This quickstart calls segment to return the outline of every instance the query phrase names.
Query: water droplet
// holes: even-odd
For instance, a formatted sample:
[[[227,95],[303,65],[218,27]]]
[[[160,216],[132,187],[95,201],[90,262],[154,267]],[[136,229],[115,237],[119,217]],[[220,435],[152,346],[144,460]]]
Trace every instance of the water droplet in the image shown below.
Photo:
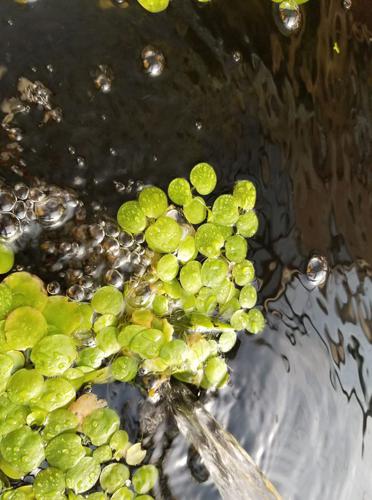
[[[21,227],[20,222],[14,214],[10,213],[0,213],[0,238],[7,241],[11,241],[15,239],[20,236],[21,232]]]
[[[83,300],[85,296],[84,289],[79,285],[73,285],[67,289],[67,295],[73,300],[77,301],[81,301]]]
[[[165,65],[165,58],[162,52],[158,49],[154,47],[149,45],[144,48],[141,55],[142,59],[143,67],[145,71],[149,76],[154,77],[158,77],[163,73]]]
[[[294,0],[285,0],[279,4],[275,3],[273,4],[274,14],[274,18],[277,25],[281,33],[288,36],[293,34],[297,32],[300,28],[302,24],[302,14],[300,8]]]
[[[61,286],[60,286],[59,282],[55,281],[51,281],[53,282],[48,283],[47,288],[47,292],[51,295],[56,295],[60,294],[61,290]]]
[[[8,212],[11,211],[14,206],[16,201],[16,197],[15,196],[11,191],[1,190],[0,191],[0,211],[4,212]]]
[[[308,280],[315,286],[320,286],[324,284],[327,278],[329,270],[327,259],[323,256],[317,255],[313,255],[310,259],[308,263],[306,272]]]
[[[61,197],[49,197],[44,200],[36,203],[35,204],[35,214],[39,222],[43,225],[48,226],[52,226],[60,222],[64,216],[66,212],[64,201]]]

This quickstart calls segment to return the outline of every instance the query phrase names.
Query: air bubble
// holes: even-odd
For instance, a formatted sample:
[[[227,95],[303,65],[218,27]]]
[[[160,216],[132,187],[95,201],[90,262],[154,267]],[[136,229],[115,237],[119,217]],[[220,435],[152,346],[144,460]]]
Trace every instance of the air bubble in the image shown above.
[[[29,194],[29,189],[25,184],[21,183],[17,183],[14,187],[14,192],[18,199],[24,201],[28,198]]]
[[[242,57],[241,53],[238,51],[234,51],[232,55],[234,62],[239,63],[241,61]]]
[[[44,200],[36,203],[35,204],[35,214],[39,222],[43,225],[47,226],[51,226],[55,225],[60,222],[63,218],[66,212],[64,201],[61,197],[49,197]]]
[[[61,286],[59,282],[57,281],[53,281],[47,284],[47,292],[51,295],[57,295],[61,293]]]
[[[277,25],[282,34],[289,36],[297,32],[300,28],[302,24],[302,14],[300,8],[294,0],[285,0],[279,4],[275,3],[273,4],[274,14],[274,18]]]
[[[71,299],[76,301],[80,301],[84,300],[85,296],[84,289],[79,285],[73,285],[67,289],[67,294]]]
[[[94,224],[94,225],[89,226],[89,233],[93,241],[93,245],[97,245],[101,243],[105,237],[105,232],[103,228],[98,224]]]
[[[110,254],[116,256],[119,254],[120,248],[119,242],[116,239],[112,238],[108,238],[104,240],[102,245],[105,251]]]
[[[117,288],[121,288],[123,286],[124,280],[122,274],[118,271],[116,269],[112,270],[111,269],[106,272],[105,276],[105,280],[106,284],[111,285]]]
[[[20,219],[24,219],[26,215],[27,209],[25,203],[22,201],[20,200],[16,202],[12,210],[12,211],[17,218]]]
[[[0,190],[0,211],[5,212],[10,212],[14,206],[16,202],[16,198],[14,194],[10,191],[2,190]]]
[[[343,0],[343,6],[345,10],[350,10],[350,9],[352,6],[352,0]]]
[[[122,182],[118,181],[113,181],[114,186],[116,190],[116,191],[120,193],[125,191],[126,187]]]
[[[106,235],[113,238],[117,238],[119,236],[119,232],[120,232],[118,227],[115,223],[108,221],[105,225],[105,231]]]
[[[29,194],[29,199],[34,202],[37,202],[42,200],[45,198],[45,194],[39,188],[35,187],[34,187],[30,189]]]
[[[21,227],[20,222],[14,214],[10,213],[0,213],[0,239],[8,241],[12,241],[13,240],[20,236],[21,232]]]
[[[148,75],[152,77],[156,77],[160,76],[163,72],[165,67],[165,58],[162,52],[158,49],[152,46],[146,46],[143,50],[141,55],[142,59],[143,67],[145,71]]]
[[[329,269],[327,259],[323,256],[317,255],[313,255],[310,259],[308,263],[306,272],[308,280],[315,286],[322,286],[326,281],[328,275]]]
[[[112,85],[113,75],[112,71],[108,66],[104,65],[99,65],[97,70],[95,74],[95,78],[94,82],[97,89],[103,93],[108,93],[111,91]]]

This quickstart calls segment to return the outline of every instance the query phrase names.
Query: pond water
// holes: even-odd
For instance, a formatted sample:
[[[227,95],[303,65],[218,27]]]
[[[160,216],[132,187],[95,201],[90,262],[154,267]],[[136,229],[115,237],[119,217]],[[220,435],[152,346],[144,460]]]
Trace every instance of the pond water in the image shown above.
[[[123,200],[132,197],[119,187],[131,179],[165,187],[173,177],[186,175],[197,161],[209,161],[218,171],[220,193],[229,190],[236,179],[250,178],[258,188],[259,235],[251,243],[250,254],[262,283],[259,300],[267,309],[267,328],[261,337],[240,336],[240,344],[228,358],[232,373],[230,385],[215,395],[201,396],[206,407],[226,429],[235,436],[286,500],[360,500],[372,497],[371,375],[372,351],[372,280],[369,265],[372,261],[372,96],[371,33],[359,8],[346,9],[340,0],[312,0],[303,7],[303,23],[298,33],[288,38],[278,30],[270,1],[216,0],[202,7],[191,0],[173,1],[167,12],[152,17],[131,1],[129,8],[98,8],[98,0],[39,0],[27,6],[3,0],[0,9],[1,76],[0,99],[15,96],[19,76],[40,81],[53,92],[53,102],[63,110],[62,122],[41,124],[43,114],[36,110],[18,121],[23,132],[21,159],[28,179],[35,175],[65,188],[72,187],[86,203],[99,203],[112,217]],[[98,389],[122,412],[132,435],[155,433],[152,446],[163,470],[157,498],[209,500],[220,497],[198,458],[169,420],[162,421],[134,388],[117,386]],[[305,277],[307,263],[314,251],[327,259],[331,271],[324,287],[310,287]],[[45,277],[36,242],[32,242],[16,261]],[[15,182],[14,159],[0,158],[1,176]],[[5,134],[0,134],[0,145],[3,150],[9,141]],[[143,56],[151,70],[143,70]]]

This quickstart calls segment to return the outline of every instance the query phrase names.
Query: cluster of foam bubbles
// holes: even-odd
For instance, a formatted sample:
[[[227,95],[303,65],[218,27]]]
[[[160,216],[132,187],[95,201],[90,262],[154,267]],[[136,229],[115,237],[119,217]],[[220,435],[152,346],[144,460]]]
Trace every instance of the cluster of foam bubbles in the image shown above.
[[[4,182],[0,182],[0,240],[9,244],[13,244],[17,249],[17,244],[22,245],[22,236],[26,236],[29,234],[34,234],[44,228],[55,228],[60,226],[69,219],[71,219],[79,204],[75,194],[71,192],[55,186],[49,186],[41,182],[29,186],[24,183],[18,183],[11,187]]]
[[[120,230],[117,224],[109,219],[94,220],[90,224],[85,217],[81,221],[83,213],[79,211],[75,215],[74,221],[65,225],[60,231],[49,233],[40,245],[43,255],[43,262],[46,270],[56,274],[57,279],[48,284],[47,289],[50,294],[60,294],[64,289],[70,298],[79,301],[90,300],[94,293],[102,284],[111,285],[122,290],[126,281],[131,277],[135,279],[143,276],[152,262],[153,252],[145,248],[143,235],[134,237]]]

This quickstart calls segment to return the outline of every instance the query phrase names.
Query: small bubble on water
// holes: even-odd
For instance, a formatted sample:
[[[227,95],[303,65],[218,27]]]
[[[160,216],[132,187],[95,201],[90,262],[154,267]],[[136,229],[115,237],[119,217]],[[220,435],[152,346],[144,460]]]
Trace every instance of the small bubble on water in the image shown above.
[[[93,287],[94,283],[93,278],[89,276],[82,276],[79,281],[79,285],[80,285],[85,289],[89,289]]]
[[[103,93],[108,93],[110,92],[112,87],[113,73],[111,69],[108,66],[104,65],[99,65],[98,68],[95,73],[95,78],[94,82],[97,89]]]
[[[8,130],[8,133],[9,139],[14,141],[18,142],[22,141],[23,137],[22,131],[18,128],[12,128]]]
[[[295,33],[300,29],[302,22],[302,16],[300,8],[294,0],[285,0],[279,4],[275,2],[273,6],[274,12],[274,18],[277,25],[281,33],[288,36]]]
[[[59,249],[60,253],[65,254],[71,252],[71,243],[69,242],[61,242],[59,246]]]
[[[242,57],[241,53],[240,52],[236,50],[237,51],[234,51],[232,55],[234,62],[239,63],[241,61]]]
[[[84,289],[79,285],[73,285],[67,289],[67,294],[71,299],[76,301],[80,301],[84,300],[85,296]]]
[[[51,226],[56,224],[60,222],[63,218],[66,212],[66,210],[63,198],[59,197],[47,197],[46,199],[39,202],[35,203],[35,214],[39,222],[43,225],[47,226]]]
[[[162,52],[158,49],[154,47],[149,45],[144,48],[141,55],[143,67],[145,71],[148,75],[152,77],[156,77],[160,76],[163,72],[165,67],[165,58]]]
[[[0,211],[5,212],[10,212],[14,206],[16,202],[16,197],[13,193],[13,192],[5,190],[0,190]]]
[[[143,242],[144,244],[145,238],[144,234],[137,234],[134,238],[136,244],[141,245]]]
[[[110,155],[116,157],[118,154],[117,150],[111,147],[109,150]]]
[[[86,163],[85,158],[81,156],[77,156],[76,159],[76,161],[78,168],[82,169],[86,167]]]
[[[73,146],[69,145],[68,147],[68,151],[71,155],[75,155],[76,154],[76,150]]]
[[[61,293],[61,286],[59,282],[57,281],[53,281],[47,284],[47,292],[51,295],[57,295]]]
[[[27,210],[26,206],[24,202],[20,200],[18,200],[15,204],[12,210],[12,211],[17,218],[20,219],[24,219],[26,215]]]
[[[118,256],[120,250],[120,246],[118,241],[116,239],[112,238],[107,238],[103,241],[102,245],[104,249],[106,252],[115,256]]]
[[[126,187],[122,182],[114,180],[113,183],[115,188],[117,192],[121,193],[125,191]]]
[[[125,248],[130,248],[134,243],[134,239],[130,234],[125,232],[121,232],[118,238],[120,244]]]
[[[201,131],[203,127],[203,123],[199,120],[198,119],[195,123],[195,125],[196,129],[200,131],[200,129]]]
[[[0,238],[7,241],[11,241],[19,237],[22,231],[20,222],[14,214],[10,213],[0,213]]]
[[[137,192],[141,192],[143,190],[144,186],[143,182],[141,181],[137,181],[135,187],[135,188]]]
[[[105,237],[105,232],[103,228],[98,224],[94,224],[89,226],[89,234],[93,241],[93,245],[97,245],[101,243]]]
[[[117,238],[119,236],[119,232],[120,232],[118,227],[115,223],[108,221],[105,225],[105,231],[106,235],[113,238]]]
[[[86,182],[86,181],[83,177],[79,176],[75,176],[72,182],[75,187],[79,187],[83,186]]]
[[[50,73],[54,72],[54,68],[52,64],[48,64],[47,63],[46,68]]]
[[[343,0],[343,6],[345,10],[350,10],[350,9],[352,6],[352,0]]]
[[[44,197],[45,199],[45,193],[43,193],[43,191],[36,187],[34,187],[30,189],[29,193],[29,197],[31,201],[35,202],[43,200]]]
[[[27,199],[29,194],[29,189],[25,184],[21,183],[17,183],[14,187],[14,192],[18,199],[23,200],[23,201]]]
[[[329,270],[327,259],[323,256],[317,255],[313,255],[310,259],[308,263],[306,272],[308,280],[315,286],[320,286],[324,284],[327,278]]]
[[[124,282],[124,280],[122,274],[118,271],[116,269],[112,270],[110,268],[105,274],[105,280],[106,284],[111,285],[117,288],[121,288]]]

